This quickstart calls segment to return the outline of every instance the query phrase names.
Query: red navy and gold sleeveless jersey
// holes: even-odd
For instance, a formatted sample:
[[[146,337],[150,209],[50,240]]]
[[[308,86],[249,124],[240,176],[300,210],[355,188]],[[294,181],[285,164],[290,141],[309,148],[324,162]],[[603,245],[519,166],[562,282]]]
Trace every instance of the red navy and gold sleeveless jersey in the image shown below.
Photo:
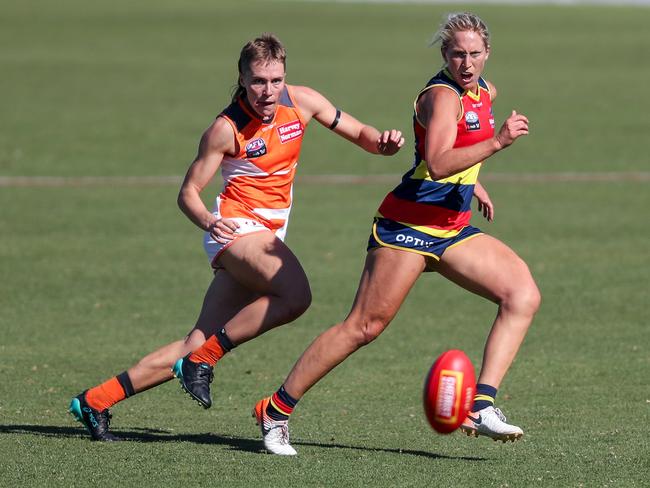
[[[461,108],[457,126],[457,134],[454,148],[469,146],[490,138],[494,133],[494,121],[488,84],[479,77],[477,93],[463,90],[453,79],[446,69],[434,76],[420,92],[415,100],[413,122],[415,137],[415,157],[413,167],[404,175],[400,184],[386,196],[379,208],[377,217],[389,219],[433,236],[443,238],[454,237],[469,223],[471,216],[471,202],[474,188],[482,162],[449,177],[434,181],[429,174],[425,157],[426,129],[418,118],[417,103],[421,95],[434,87],[444,87],[454,91],[458,95]]]
[[[233,128],[239,150],[235,156],[225,155],[221,164],[221,170],[224,186],[217,199],[218,213],[225,218],[241,217],[257,221],[273,231],[286,227],[292,204],[292,189],[306,124],[291,94],[291,88],[286,86],[281,93],[275,115],[272,121],[266,123],[240,98],[222,111],[218,117],[224,118]]]

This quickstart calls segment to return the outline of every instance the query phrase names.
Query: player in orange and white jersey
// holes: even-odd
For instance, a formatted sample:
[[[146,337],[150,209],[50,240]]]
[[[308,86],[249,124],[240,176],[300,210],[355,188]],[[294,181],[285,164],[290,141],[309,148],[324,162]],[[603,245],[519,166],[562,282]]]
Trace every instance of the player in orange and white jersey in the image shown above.
[[[497,90],[481,77],[490,49],[488,30],[481,19],[470,13],[451,14],[438,31],[445,68],[431,79],[417,97],[414,105],[415,161],[398,186],[388,194],[380,206],[373,224],[365,264],[353,306],[345,320],[322,333],[299,358],[283,384],[273,395],[258,402],[253,412],[262,426],[263,443],[269,451],[282,455],[297,454],[288,441],[288,419],[298,401],[312,386],[355,351],[377,338],[393,319],[417,279],[426,271],[435,271],[456,284],[497,304],[498,311],[487,340],[472,411],[461,428],[470,435],[483,435],[502,441],[519,439],[523,434],[522,428],[509,424],[494,402],[498,387],[511,364],[540,303],[540,294],[526,264],[506,245],[469,224],[471,198],[476,197],[483,215],[490,221],[494,215],[494,207],[486,191],[478,182],[479,169],[486,159],[528,133],[528,118],[514,111],[495,135],[491,105]],[[432,302],[443,315],[446,304],[437,304],[433,295]]]
[[[240,53],[238,86],[230,105],[223,110],[202,136],[197,155],[187,173],[179,193],[178,204],[187,217],[205,232],[205,249],[215,274],[205,296],[197,322],[185,339],[170,344],[145,357],[130,369],[74,397],[69,411],[86,426],[94,440],[118,440],[109,430],[109,407],[126,398],[178,376],[183,387],[206,409],[211,405],[209,388],[214,364],[232,348],[299,317],[310,305],[311,294],[308,280],[297,258],[283,242],[292,204],[292,188],[304,133],[312,119],[372,154],[394,155],[405,142],[399,130],[381,132],[338,109],[320,93],[308,87],[287,85],[285,81],[285,48],[274,35],[265,34],[247,43]],[[220,168],[225,182],[212,210],[207,209],[199,195]]]

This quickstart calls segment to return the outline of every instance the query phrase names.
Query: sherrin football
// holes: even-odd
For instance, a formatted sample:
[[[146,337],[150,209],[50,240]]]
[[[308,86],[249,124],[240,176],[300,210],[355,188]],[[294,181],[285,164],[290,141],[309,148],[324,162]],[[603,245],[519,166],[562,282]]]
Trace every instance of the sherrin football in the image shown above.
[[[476,384],[474,368],[470,360],[462,350],[448,350],[439,356],[431,368],[425,381],[423,399],[424,408],[428,421],[434,430],[442,434],[448,434],[458,429],[465,419],[472,405],[476,389]]]

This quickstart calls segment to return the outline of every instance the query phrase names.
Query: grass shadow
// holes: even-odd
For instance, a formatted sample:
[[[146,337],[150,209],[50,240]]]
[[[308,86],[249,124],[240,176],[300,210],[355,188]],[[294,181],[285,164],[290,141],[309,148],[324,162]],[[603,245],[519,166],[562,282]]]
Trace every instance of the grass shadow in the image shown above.
[[[161,442],[188,442],[199,444],[222,446],[230,449],[254,453],[266,452],[259,438],[254,439],[208,433],[200,434],[178,434],[159,429],[135,428],[130,430],[118,429],[111,431],[125,441],[130,441],[150,443]],[[381,452],[422,457],[433,459],[442,459],[472,461],[486,461],[487,459],[481,457],[463,456],[452,456],[419,450],[383,448],[332,443],[311,442],[296,440],[291,442],[295,446],[308,446],[326,449],[346,449],[373,452]],[[88,434],[84,428],[74,427],[17,424],[15,425],[0,425],[0,434],[35,435],[60,438],[87,438]]]

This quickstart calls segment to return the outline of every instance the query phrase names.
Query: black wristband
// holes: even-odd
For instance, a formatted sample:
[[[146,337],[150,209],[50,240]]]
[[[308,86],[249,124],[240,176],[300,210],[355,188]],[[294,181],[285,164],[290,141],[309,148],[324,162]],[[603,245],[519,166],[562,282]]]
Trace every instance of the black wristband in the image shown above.
[[[338,124],[340,119],[341,113],[340,109],[337,108],[335,118],[331,125],[329,127],[330,130],[333,130]]]

